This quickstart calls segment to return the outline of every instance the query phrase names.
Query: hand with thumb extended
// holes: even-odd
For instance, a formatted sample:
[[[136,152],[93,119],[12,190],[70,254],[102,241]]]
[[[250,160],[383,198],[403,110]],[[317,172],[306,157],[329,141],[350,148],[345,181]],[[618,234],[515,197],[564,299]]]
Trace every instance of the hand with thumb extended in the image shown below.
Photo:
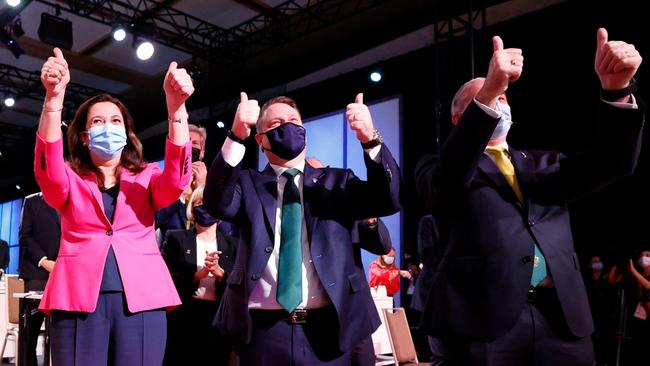
[[[346,117],[350,127],[356,134],[357,139],[362,143],[365,143],[373,139],[375,129],[369,109],[363,102],[363,93],[358,93],[355,98],[355,102],[347,105],[346,110]]]
[[[170,64],[163,83],[163,87],[165,92],[168,104],[171,110],[175,110],[179,107],[193,94],[194,90],[193,82],[190,76],[184,68],[178,68],[177,62],[173,61]]]
[[[244,92],[240,92],[240,102],[237,109],[232,127],[232,133],[240,139],[244,140],[250,136],[251,130],[256,124],[260,114],[260,108],[257,100],[251,99],[249,101],[247,94]]]
[[[503,40],[498,36],[492,37],[493,49],[493,55],[490,61],[486,78],[482,88],[476,95],[476,99],[482,103],[491,107],[495,106],[497,97],[505,93],[510,83],[518,80],[522,73],[523,69],[523,60],[522,50],[517,48],[504,48]]]
[[[53,48],[53,56],[48,57],[41,69],[41,81],[46,91],[46,95],[48,98],[59,97],[64,97],[66,87],[70,80],[70,75],[68,65],[63,55],[62,51],[58,48]]]
[[[610,41],[608,38],[608,31],[604,28],[599,28],[597,32],[597,45],[594,66],[601,83],[601,87],[605,90],[616,90],[626,88],[637,71],[642,62],[642,57],[636,49],[634,45],[621,41]]]

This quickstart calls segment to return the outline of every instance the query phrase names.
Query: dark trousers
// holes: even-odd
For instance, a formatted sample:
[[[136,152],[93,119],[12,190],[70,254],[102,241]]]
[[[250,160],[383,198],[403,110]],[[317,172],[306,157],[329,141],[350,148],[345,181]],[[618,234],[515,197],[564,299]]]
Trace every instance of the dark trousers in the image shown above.
[[[490,365],[509,366],[592,366],[594,361],[594,351],[590,337],[577,338],[570,334],[554,289],[540,289],[537,295],[531,299],[525,304],[515,325],[508,332],[494,340],[490,341],[471,340],[463,342],[443,337],[442,341],[448,346],[447,350],[459,356],[451,360],[447,365],[467,365],[486,366]]]
[[[97,307],[93,313],[86,313],[62,311],[52,311],[51,326],[51,342],[53,366],[105,366],[109,365],[120,366],[161,366],[163,359],[166,336],[166,319],[164,310],[155,310],[136,313],[128,313],[122,292],[102,292],[99,296]]]
[[[167,314],[168,324],[168,334],[164,360],[164,366],[206,365],[215,366],[228,366],[232,349],[230,340],[219,335],[218,329],[212,326],[219,304],[218,302],[193,299],[188,299],[183,301],[182,305]]]
[[[45,314],[39,311],[38,308],[40,301],[31,299],[26,299],[24,302],[23,313],[25,324],[25,345],[23,358],[25,366],[38,366],[36,351],[38,339],[42,325],[45,319]],[[25,280],[25,291],[43,291],[45,287],[47,280]]]
[[[333,366],[349,366],[351,361],[349,352],[341,352],[338,348],[338,320],[335,309],[331,306],[318,311],[318,315],[310,316],[305,324],[292,324],[285,320],[279,319],[273,311],[251,310],[252,326],[252,339],[250,344],[244,345],[240,353],[240,366],[314,366],[322,365]]]

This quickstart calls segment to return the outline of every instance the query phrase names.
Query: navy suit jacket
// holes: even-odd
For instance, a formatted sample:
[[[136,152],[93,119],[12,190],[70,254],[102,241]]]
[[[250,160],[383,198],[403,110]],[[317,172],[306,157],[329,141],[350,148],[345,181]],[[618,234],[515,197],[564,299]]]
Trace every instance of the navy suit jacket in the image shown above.
[[[326,167],[317,169],[305,164],[303,183],[303,207],[313,262],[321,282],[338,315],[338,346],[343,351],[348,350],[367,337],[376,329],[377,324],[373,320],[375,310],[367,283],[358,271],[355,263],[351,233],[356,221],[364,218],[391,215],[400,209],[399,197],[400,181],[399,167],[385,145],[380,148],[379,164],[365,155],[368,181],[361,181],[351,170]],[[258,282],[267,264],[274,246],[274,234],[277,192],[277,177],[269,164],[263,172],[241,169],[241,163],[234,167],[229,166],[219,154],[210,168],[204,193],[204,205],[214,217],[233,222],[240,230],[241,241],[233,270],[229,277],[223,299],[214,323],[236,342],[248,343],[251,339],[251,321],[248,310],[249,295]]]
[[[569,331],[576,337],[585,337],[593,331],[593,323],[572,237],[567,202],[632,173],[636,165],[641,144],[641,134],[644,118],[642,110],[624,109],[601,103],[597,112],[602,124],[606,122],[608,134],[595,146],[607,148],[568,157],[558,152],[508,150],[526,203],[521,204],[494,162],[483,151],[498,121],[487,114],[472,102],[444,145],[437,165],[431,162],[431,157],[424,158],[415,169],[418,189],[433,210],[445,252],[438,266],[423,320],[431,333],[446,332],[489,340],[501,336],[515,324],[526,302],[533,267],[534,243],[538,244],[546,259]]]
[[[50,274],[43,268],[38,266],[38,262],[45,256],[50,260],[56,260],[59,250],[61,234],[60,222],[60,218],[56,210],[48,205],[43,198],[42,194],[38,193],[25,198],[23,206],[19,231],[19,239],[21,254],[19,273],[20,278],[27,280],[47,280]]]
[[[166,236],[164,243],[161,249],[161,253],[169,269],[173,280],[182,302],[185,304],[190,300],[198,288],[199,282],[194,282],[193,279],[197,270],[196,253],[197,248],[196,243],[196,238],[197,234],[195,230],[168,230]],[[217,231],[217,236],[218,250],[222,252],[219,259],[219,265],[224,269],[225,277],[222,281],[215,281],[215,287],[217,298],[217,302],[221,301],[225,287],[225,282],[228,276],[232,271],[237,247],[237,239],[224,236],[221,232]]]

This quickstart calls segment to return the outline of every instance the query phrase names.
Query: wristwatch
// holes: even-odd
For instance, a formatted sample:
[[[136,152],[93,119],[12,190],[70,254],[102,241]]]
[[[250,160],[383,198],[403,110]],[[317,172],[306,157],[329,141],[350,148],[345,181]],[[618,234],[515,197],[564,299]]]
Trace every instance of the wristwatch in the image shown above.
[[[630,81],[628,86],[624,88],[615,90],[606,90],[601,88],[600,93],[601,99],[606,100],[604,101],[614,102],[628,95],[630,95],[637,91],[637,85],[636,81],[633,77]]]
[[[369,149],[379,145],[383,143],[383,138],[380,134],[376,128],[373,132],[373,136],[372,139],[364,143],[360,143],[364,150],[365,149]]]

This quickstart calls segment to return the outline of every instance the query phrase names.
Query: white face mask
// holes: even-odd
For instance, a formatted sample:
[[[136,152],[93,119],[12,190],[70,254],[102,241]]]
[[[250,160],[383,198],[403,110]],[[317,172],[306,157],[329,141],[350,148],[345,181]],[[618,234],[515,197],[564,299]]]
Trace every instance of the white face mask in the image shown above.
[[[604,268],[604,264],[601,262],[595,262],[591,264],[592,269],[595,270],[602,270]]]
[[[491,139],[495,139],[500,138],[506,136],[512,124],[513,124],[511,116],[511,110],[509,105],[501,102],[497,101],[496,105],[495,110],[501,113],[501,118],[500,118],[496,127],[492,134]]]
[[[639,257],[638,263],[641,267],[646,268],[646,267],[650,267],[650,257],[644,256],[640,258]]]
[[[383,255],[382,258],[384,262],[388,265],[390,265],[394,263],[394,257],[386,255]]]

